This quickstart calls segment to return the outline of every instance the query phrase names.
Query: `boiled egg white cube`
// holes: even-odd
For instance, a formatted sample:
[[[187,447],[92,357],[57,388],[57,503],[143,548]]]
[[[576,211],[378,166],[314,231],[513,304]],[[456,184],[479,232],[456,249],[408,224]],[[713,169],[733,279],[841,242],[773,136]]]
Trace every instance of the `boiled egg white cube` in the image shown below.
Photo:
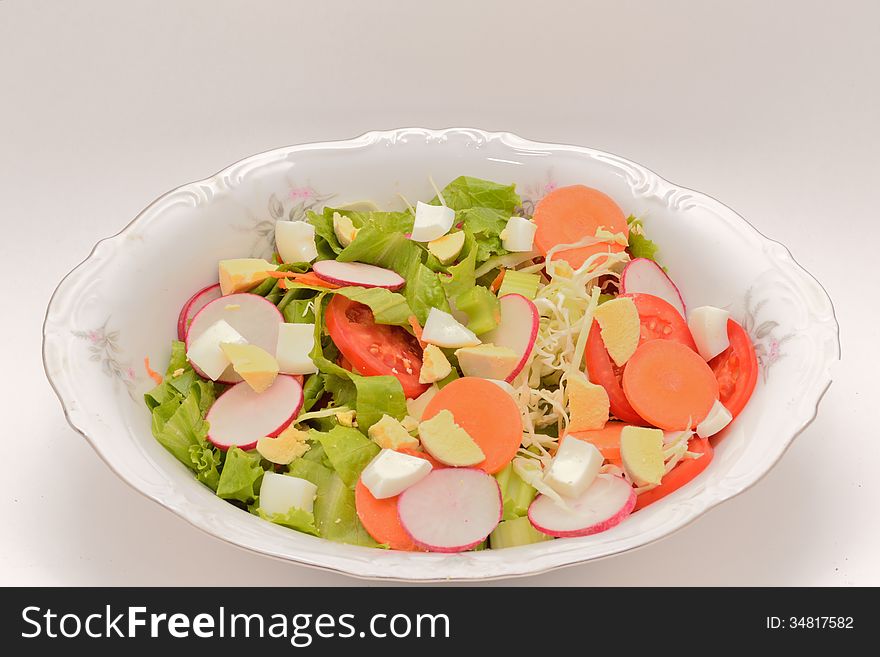
[[[382,449],[378,455],[373,459],[361,473],[361,480],[373,496],[377,499],[383,499],[396,496],[428,475],[432,468],[431,463],[424,459],[388,449]]]
[[[433,344],[439,347],[452,348],[457,348],[474,346],[481,344],[481,340],[471,331],[459,322],[450,314],[435,308],[431,308],[427,317],[421,338],[426,343]]]
[[[408,415],[415,419],[416,421],[420,421],[429,403],[439,391],[439,388],[435,383],[423,393],[414,399],[407,399],[406,402]]]
[[[278,253],[284,263],[311,262],[316,259],[318,255],[315,240],[315,227],[311,224],[304,221],[277,221],[275,229],[275,240]]]
[[[512,216],[508,221],[505,228],[500,233],[503,248],[511,252],[528,252],[533,250],[533,244],[537,226],[534,222],[522,217],[516,216]]]
[[[224,320],[218,320],[208,328],[190,344],[186,354],[189,361],[201,370],[209,379],[216,380],[230,364],[230,360],[221,347],[221,343],[247,344],[247,340],[228,323]]]
[[[275,356],[279,367],[279,372],[286,374],[310,374],[318,371],[316,366],[310,357],[310,353],[314,346],[314,339],[315,323],[282,323],[279,327]]]
[[[733,419],[731,412],[718,400],[716,400],[705,419],[696,425],[696,434],[702,438],[707,438],[723,430]]]
[[[417,203],[411,239],[418,242],[429,242],[445,235],[452,228],[455,218],[455,213],[453,209],[441,205],[437,206],[424,203],[420,201]]]
[[[599,472],[604,460],[599,450],[592,444],[573,437],[568,437],[559,448],[544,476],[544,482],[551,487],[562,496],[574,498],[580,495],[592,484]]]
[[[296,508],[311,513],[313,509],[314,501],[317,491],[316,485],[304,479],[268,471],[263,476],[259,497],[259,508],[268,515],[280,514],[285,516],[291,509]]]
[[[689,328],[693,337],[699,353],[706,361],[710,360],[727,349],[729,345],[727,328],[729,316],[729,312],[720,308],[709,306],[702,306],[689,311],[687,320]]]

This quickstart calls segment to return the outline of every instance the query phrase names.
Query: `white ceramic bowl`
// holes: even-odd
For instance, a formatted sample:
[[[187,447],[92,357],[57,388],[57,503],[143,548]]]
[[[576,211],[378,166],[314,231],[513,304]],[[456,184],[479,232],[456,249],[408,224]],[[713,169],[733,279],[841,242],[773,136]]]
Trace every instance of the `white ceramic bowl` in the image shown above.
[[[286,147],[249,157],[204,180],[180,187],[155,201],[117,235],[99,242],[89,257],[61,282],[49,305],[44,328],[45,369],[71,424],[125,482],[197,527],[238,546],[286,560],[362,577],[407,580],[471,580],[527,575],[624,552],[667,536],[718,504],[747,489],[768,472],[797,435],[813,419],[839,354],[838,329],[830,300],[820,285],[794,261],[787,248],[763,236],[733,211],[710,197],[672,184],[631,161],[584,147],[537,143],[506,133],[488,133],[472,129],[404,129],[369,133],[353,140]],[[395,552],[336,544],[276,526],[238,509],[215,496],[153,439],[142,393],[152,386],[141,364],[146,354],[159,366],[166,362],[180,307],[192,292],[216,280],[216,263],[222,258],[268,255],[276,219],[301,217],[307,208],[370,199],[387,208],[402,208],[398,192],[413,200],[433,197],[428,175],[441,185],[462,174],[515,183],[527,203],[534,203],[552,186],[583,183],[609,193],[625,211],[644,218],[648,235],[660,245],[662,258],[689,305],[724,305],[749,330],[759,355],[761,374],[749,406],[728,429],[707,472],[685,487],[634,515],[612,530],[590,537],[557,540],[524,547],[450,555]]]

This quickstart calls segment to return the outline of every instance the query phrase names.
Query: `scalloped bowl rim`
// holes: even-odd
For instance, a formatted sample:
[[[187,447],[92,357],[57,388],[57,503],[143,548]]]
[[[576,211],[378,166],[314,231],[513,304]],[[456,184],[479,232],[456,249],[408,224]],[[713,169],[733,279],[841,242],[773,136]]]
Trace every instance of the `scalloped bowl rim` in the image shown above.
[[[796,261],[786,246],[767,237],[735,211],[709,195],[672,183],[646,167],[614,154],[587,147],[528,140],[509,132],[489,132],[472,128],[450,128],[439,130],[413,127],[381,131],[370,131],[352,139],[306,143],[267,150],[236,161],[213,175],[178,187],[157,197],[118,233],[98,241],[85,259],[60,281],[49,302],[43,324],[42,361],[47,378],[61,404],[66,420],[73,430],[82,435],[112,471],[132,488],[210,536],[240,548],[290,563],[364,579],[408,582],[483,581],[535,575],[562,568],[607,558],[647,546],[686,527],[711,509],[751,488],[771,470],[797,437],[816,418],[819,404],[832,381],[831,370],[840,358],[839,326],[831,299],[819,281]],[[65,374],[51,371],[47,352],[53,337],[48,331],[49,321],[65,283],[85,271],[101,246],[117,242],[168,199],[182,193],[198,194],[207,187],[220,186],[233,170],[253,166],[281,155],[316,150],[341,150],[373,145],[382,142],[394,142],[404,137],[417,136],[440,141],[457,134],[467,135],[485,143],[497,141],[510,148],[530,151],[571,152],[595,159],[605,159],[623,163],[640,172],[647,181],[670,192],[685,193],[709,203],[729,223],[738,222],[738,228],[747,230],[797,273],[805,276],[829,307],[830,317],[823,321],[823,329],[833,332],[834,350],[825,354],[819,375],[811,384],[812,398],[806,405],[808,409],[794,419],[789,433],[781,440],[782,446],[777,455],[749,480],[704,503],[694,512],[664,527],[663,531],[643,541],[608,549],[602,554],[578,557],[576,549],[547,554],[533,567],[534,559],[496,563],[493,574],[481,575],[478,568],[463,567],[465,572],[446,577],[430,571],[430,563],[426,561],[424,573],[418,567],[403,576],[357,567],[363,560],[341,555],[329,555],[327,559],[306,560],[294,553],[252,545],[246,540],[221,534],[196,510],[175,506],[168,498],[142,490],[117,466],[92,435],[96,429],[74,420],[77,399],[64,395],[60,383]],[[407,557],[435,557],[420,553],[405,553]],[[373,552],[374,548],[341,547]]]

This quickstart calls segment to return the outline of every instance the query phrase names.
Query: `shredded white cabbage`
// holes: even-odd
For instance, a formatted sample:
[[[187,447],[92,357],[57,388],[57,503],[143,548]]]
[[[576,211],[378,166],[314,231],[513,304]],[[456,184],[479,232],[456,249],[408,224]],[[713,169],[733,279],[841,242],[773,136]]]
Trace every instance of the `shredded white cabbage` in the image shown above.
[[[521,267],[518,271],[533,273],[546,269],[546,274],[534,301],[541,317],[537,339],[529,362],[514,384],[516,394],[515,398],[522,414],[524,427],[521,453],[524,458],[529,458],[546,464],[558,446],[558,439],[537,431],[556,424],[557,434],[562,436],[569,421],[564,398],[564,385],[569,371],[582,369],[582,361],[593,312],[598,304],[601,291],[597,281],[604,276],[617,277],[630,256],[626,252],[594,254],[575,270],[564,260],[552,258],[557,252],[613,241],[615,236],[610,234],[607,238],[591,236],[572,244],[559,244],[548,251],[545,262]]]

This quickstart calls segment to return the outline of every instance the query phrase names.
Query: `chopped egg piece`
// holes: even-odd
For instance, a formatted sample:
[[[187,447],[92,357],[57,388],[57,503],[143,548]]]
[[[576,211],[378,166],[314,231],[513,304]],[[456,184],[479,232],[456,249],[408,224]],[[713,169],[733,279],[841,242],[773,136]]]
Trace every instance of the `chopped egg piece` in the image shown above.
[[[485,460],[485,455],[479,446],[465,430],[455,423],[453,414],[449,410],[443,409],[431,418],[420,423],[418,431],[424,449],[437,460],[446,465],[462,467],[475,465]]]
[[[573,498],[579,496],[592,484],[599,472],[604,460],[600,452],[593,444],[580,440],[568,439],[563,442],[557,451],[544,475],[544,482],[561,495]]]
[[[617,297],[598,306],[594,312],[594,317],[600,326],[602,338],[609,355],[618,367],[623,366],[633,354],[638,346],[641,329],[638,311],[632,299],[627,297]]]
[[[565,394],[567,398],[569,417],[568,432],[602,429],[609,419],[610,403],[608,395],[604,387],[590,382],[581,371],[571,371],[567,376],[565,386]]]
[[[713,405],[705,419],[696,426],[696,434],[702,438],[707,438],[718,433],[723,429],[731,422],[733,418],[731,413],[719,400],[715,400]]]
[[[442,264],[447,265],[453,262],[459,255],[464,245],[465,239],[465,233],[462,231],[458,231],[428,242],[428,249]]]
[[[480,339],[471,331],[459,322],[450,314],[435,308],[431,308],[428,315],[421,337],[422,341],[442,347],[451,348],[474,346],[481,343]]]
[[[333,229],[338,241],[343,248],[351,244],[357,235],[358,229],[354,227],[353,223],[349,217],[338,212],[334,212],[333,217]]]
[[[335,418],[340,425],[350,428],[354,428],[357,427],[356,416],[356,410],[349,410],[336,413]]]
[[[286,263],[311,262],[316,259],[318,255],[315,240],[315,227],[311,224],[304,221],[282,221],[276,221],[275,232],[275,240],[277,249],[282,261]]]
[[[188,346],[187,357],[191,363],[198,367],[206,377],[216,380],[230,364],[230,360],[221,348],[221,343],[231,343],[246,344],[246,339],[224,320],[218,320],[207,329]]]
[[[381,448],[395,450],[403,448],[417,448],[419,445],[419,440],[410,435],[407,429],[396,419],[384,413],[382,418],[368,429],[368,437]]]
[[[421,421],[424,412],[430,402],[439,391],[438,385],[431,385],[424,393],[413,399],[407,399],[406,402],[408,415],[412,417],[417,421]]]
[[[425,459],[406,454],[389,449],[383,449],[364,469],[361,474],[361,480],[364,485],[376,499],[384,499],[396,496],[428,475],[432,469],[431,463]]]
[[[265,391],[274,381],[279,371],[278,363],[272,355],[256,345],[224,342],[220,346],[224,353],[231,363],[234,369],[248,384],[255,392],[260,393]]]
[[[430,242],[444,236],[451,228],[455,219],[455,213],[453,209],[440,205],[435,206],[418,201],[417,203],[411,239],[418,242]]]
[[[729,347],[729,341],[727,328],[730,315],[728,311],[712,306],[703,306],[692,309],[688,314],[687,322],[697,348],[698,352],[707,362],[724,351]]]
[[[287,465],[297,458],[305,454],[310,449],[309,436],[307,432],[296,429],[291,425],[276,437],[263,437],[257,441],[256,450],[263,458],[273,463],[281,465]]]
[[[632,426],[626,425],[622,430],[620,436],[620,453],[624,469],[636,486],[659,485],[665,472],[664,445],[664,436],[663,431],[659,429]]]
[[[422,360],[422,366],[419,375],[419,383],[423,384],[436,382],[443,379],[451,373],[451,365],[442,350],[433,344],[428,344],[423,351]]]
[[[508,221],[505,228],[500,233],[503,248],[511,252],[528,252],[533,250],[533,242],[537,228],[537,224],[523,217],[515,216],[511,216]]]
[[[254,287],[269,277],[269,272],[277,270],[277,266],[263,259],[250,258],[243,258],[239,259],[228,259],[219,261],[218,269],[221,292],[223,296],[229,295],[234,293],[246,291]]]
[[[317,486],[307,480],[287,475],[268,471],[264,473],[260,489],[259,502],[259,508],[266,514],[270,516],[277,514],[284,515],[295,508],[311,513],[313,509],[315,497],[317,493]]]
[[[278,362],[280,372],[287,374],[310,374],[319,371],[309,355],[314,347],[314,339],[315,323],[281,323],[279,327],[275,357]]]
[[[491,379],[506,379],[510,375],[522,357],[509,347],[497,346],[488,342],[472,347],[466,347],[456,350],[455,354],[462,372],[466,376],[470,376]]]

